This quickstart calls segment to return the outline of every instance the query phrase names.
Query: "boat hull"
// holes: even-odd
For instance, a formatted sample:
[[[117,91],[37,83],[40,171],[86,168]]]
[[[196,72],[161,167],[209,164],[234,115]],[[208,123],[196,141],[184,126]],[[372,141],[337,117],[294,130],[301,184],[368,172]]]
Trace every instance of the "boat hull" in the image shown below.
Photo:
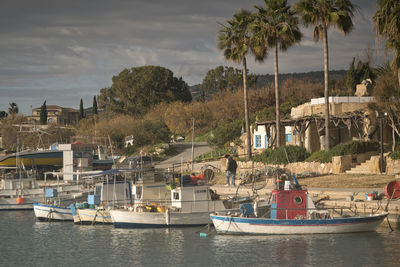
[[[330,219],[321,219],[315,220],[311,219],[297,220],[250,218],[226,216],[221,216],[213,214],[211,216],[212,221],[218,233],[235,234],[263,234],[267,235],[278,234],[322,234],[343,233],[360,232],[375,231],[386,217],[388,213],[383,213],[381,214],[362,217],[336,218]]]
[[[110,212],[114,226],[117,228],[156,228],[179,227],[184,227],[205,225],[211,222],[209,212],[193,212],[189,213],[179,212],[138,212],[126,210],[111,210]]]
[[[16,166],[17,161],[22,163],[26,166],[63,166],[63,152],[55,150],[48,150],[46,151],[24,151],[17,154],[10,154],[0,158],[0,166]],[[16,159],[18,156],[18,160]]]
[[[76,213],[73,217],[75,225],[76,224],[82,224],[86,225],[101,224],[113,224],[110,213],[108,210],[96,209],[76,209]]]
[[[2,201],[0,204],[0,211],[8,211],[15,210],[13,211],[22,210],[32,210],[33,208],[33,202],[27,202],[20,204],[15,204],[15,200],[14,199],[13,203],[9,203]]]
[[[36,218],[41,221],[73,221],[73,219],[72,212],[70,208],[67,208],[50,205],[45,204],[35,203],[33,206]]]

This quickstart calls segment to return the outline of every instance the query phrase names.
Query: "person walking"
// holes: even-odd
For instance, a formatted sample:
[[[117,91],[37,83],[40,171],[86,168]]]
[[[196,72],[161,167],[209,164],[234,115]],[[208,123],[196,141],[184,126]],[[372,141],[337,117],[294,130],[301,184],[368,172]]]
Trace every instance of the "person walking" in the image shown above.
[[[229,186],[229,180],[231,176],[231,186],[235,186],[235,178],[237,167],[237,163],[228,153],[225,157],[227,158],[227,162],[226,179],[227,181],[225,186]]]

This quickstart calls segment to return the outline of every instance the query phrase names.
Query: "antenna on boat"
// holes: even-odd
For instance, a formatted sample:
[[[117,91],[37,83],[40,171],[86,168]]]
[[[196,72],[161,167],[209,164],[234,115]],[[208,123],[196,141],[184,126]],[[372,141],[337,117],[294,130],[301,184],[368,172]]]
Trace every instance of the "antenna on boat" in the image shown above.
[[[110,144],[110,146],[112,157],[113,163],[113,167],[115,167],[115,160],[113,152],[112,145],[110,137],[110,135],[108,135],[108,139]]]

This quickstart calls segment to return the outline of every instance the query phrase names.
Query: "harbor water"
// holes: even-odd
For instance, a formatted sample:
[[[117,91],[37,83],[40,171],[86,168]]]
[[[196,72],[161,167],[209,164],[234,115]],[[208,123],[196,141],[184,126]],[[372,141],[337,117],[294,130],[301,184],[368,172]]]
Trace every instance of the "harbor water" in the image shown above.
[[[108,225],[85,226],[75,225],[71,222],[37,222],[34,215],[33,211],[5,211],[0,214],[0,266],[250,266],[395,266],[398,262],[400,243],[400,231],[389,232],[389,228],[383,227],[379,228],[377,232],[346,234],[271,236],[234,236],[210,234],[206,237],[200,237],[198,227],[171,229],[116,229],[112,226]]]

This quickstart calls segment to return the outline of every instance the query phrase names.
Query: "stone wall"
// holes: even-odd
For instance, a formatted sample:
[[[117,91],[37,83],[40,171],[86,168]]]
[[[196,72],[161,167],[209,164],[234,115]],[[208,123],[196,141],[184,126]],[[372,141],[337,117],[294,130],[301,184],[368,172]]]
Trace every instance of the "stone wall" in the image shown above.
[[[332,172],[336,174],[340,173],[344,173],[345,171],[349,170],[362,163],[366,162],[368,166],[369,172],[374,173],[379,173],[379,156],[374,156],[378,154],[379,153],[375,151],[371,151],[373,152],[369,152],[361,154],[348,155],[340,156],[336,156],[332,158],[333,169]],[[378,157],[378,161],[376,161],[376,157]]]
[[[400,174],[400,160],[392,160],[391,158],[387,157],[386,160],[386,173],[389,174],[393,175],[394,174]]]
[[[327,174],[334,173],[336,174],[343,173],[347,170],[349,170],[357,165],[362,163],[368,160],[368,168],[371,173],[380,173],[379,164],[379,155],[376,156],[377,152],[366,152],[368,153],[361,154],[349,155],[333,157],[332,163],[306,162],[298,162],[292,163],[285,165],[276,165],[266,164],[259,162],[238,162],[238,172],[250,171],[255,170],[261,170],[268,166],[278,166],[286,169],[293,173],[313,172],[317,172],[321,174]],[[392,173],[400,173],[400,160],[393,163],[388,161],[388,165],[387,169]],[[221,163],[222,166],[226,165],[226,163]]]
[[[238,173],[247,171],[251,172],[253,170],[263,170],[267,166],[273,166],[283,168],[293,173],[316,172],[323,174],[327,174],[332,173],[332,163],[307,162],[298,162],[292,163],[285,165],[278,165],[266,164],[259,162],[254,162],[251,161],[247,162],[238,162]]]

